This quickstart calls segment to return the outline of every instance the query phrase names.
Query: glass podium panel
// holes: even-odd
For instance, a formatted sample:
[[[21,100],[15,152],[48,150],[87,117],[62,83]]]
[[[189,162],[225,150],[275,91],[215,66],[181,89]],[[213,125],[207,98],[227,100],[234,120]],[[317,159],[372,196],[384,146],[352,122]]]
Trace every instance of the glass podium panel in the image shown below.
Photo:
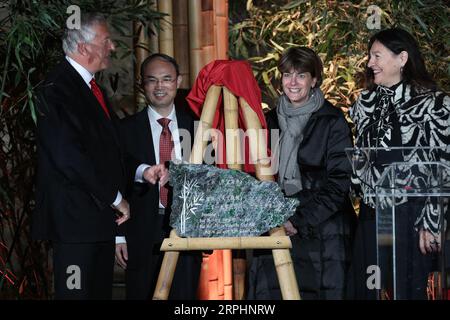
[[[346,151],[353,168],[354,180],[359,182],[366,203],[371,203],[375,209],[376,219],[377,254],[377,265],[372,267],[368,276],[373,275],[373,287],[379,299],[448,299],[447,278],[450,274],[449,247],[447,238],[448,202],[450,198],[450,164],[440,160],[445,147],[412,148],[408,147],[393,147],[391,148],[350,148]],[[421,231],[424,224],[435,233]]]

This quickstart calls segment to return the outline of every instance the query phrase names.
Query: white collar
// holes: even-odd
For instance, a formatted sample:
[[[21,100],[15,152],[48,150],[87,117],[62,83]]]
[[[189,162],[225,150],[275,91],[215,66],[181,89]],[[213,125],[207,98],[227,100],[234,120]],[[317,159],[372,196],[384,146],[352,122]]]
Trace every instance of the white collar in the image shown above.
[[[68,56],[65,57],[69,63],[80,75],[88,86],[91,87],[90,82],[94,75],[89,72],[89,71],[80,64],[73,59]]]
[[[148,105],[148,113],[151,121],[156,121],[164,117],[159,114],[151,105]],[[175,108],[173,104],[172,106],[172,110],[168,116],[164,118],[170,119],[172,122],[176,122],[176,117]]]

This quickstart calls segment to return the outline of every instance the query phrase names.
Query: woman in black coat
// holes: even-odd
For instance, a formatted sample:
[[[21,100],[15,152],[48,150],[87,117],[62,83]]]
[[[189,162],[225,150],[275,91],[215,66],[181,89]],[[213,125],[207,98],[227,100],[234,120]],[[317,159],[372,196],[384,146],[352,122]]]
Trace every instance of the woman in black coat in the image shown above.
[[[342,112],[324,99],[320,86],[322,79],[322,62],[315,52],[305,46],[287,49],[283,54],[278,67],[282,75],[282,86],[284,94],[278,100],[277,108],[267,114],[268,128],[273,129],[280,129],[278,183],[286,196],[296,197],[301,201],[295,213],[284,225],[286,232],[291,238],[293,245],[291,254],[302,299],[342,299],[344,295],[347,268],[349,263],[352,233],[355,216],[349,197],[351,167],[345,153],[345,148],[352,147],[350,130]],[[249,275],[249,299],[280,299],[281,295],[272,256],[267,252],[255,252]]]

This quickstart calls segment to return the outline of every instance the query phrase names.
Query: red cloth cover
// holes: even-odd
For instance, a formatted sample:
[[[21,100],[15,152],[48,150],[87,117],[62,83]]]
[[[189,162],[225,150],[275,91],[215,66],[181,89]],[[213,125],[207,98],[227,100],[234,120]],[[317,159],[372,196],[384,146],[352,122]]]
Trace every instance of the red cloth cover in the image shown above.
[[[263,112],[261,102],[262,102],[260,89],[254,76],[250,65],[247,61],[239,60],[234,61],[226,60],[216,60],[206,65],[200,72],[195,83],[187,97],[188,104],[195,114],[200,117],[208,89],[212,85],[217,85],[224,86],[234,94],[238,99],[242,96],[256,113],[260,121],[262,129],[268,129]],[[222,94],[219,99],[212,127],[219,130],[224,134],[225,124]],[[250,173],[255,172],[254,165],[250,164],[249,156],[248,140],[245,143],[245,158],[244,171]],[[239,109],[239,116],[238,124],[245,132],[246,128],[241,107]],[[226,156],[226,148],[225,143],[222,143],[221,153]],[[227,168],[226,164],[217,164],[219,168]]]

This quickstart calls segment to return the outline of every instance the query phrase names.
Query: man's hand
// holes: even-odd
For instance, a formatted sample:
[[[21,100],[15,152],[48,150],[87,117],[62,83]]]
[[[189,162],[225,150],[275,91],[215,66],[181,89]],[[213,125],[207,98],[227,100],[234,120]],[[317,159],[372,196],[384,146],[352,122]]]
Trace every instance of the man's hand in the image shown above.
[[[152,184],[156,184],[159,181],[161,185],[165,185],[169,179],[169,172],[165,166],[164,164],[157,164],[159,165],[154,165],[144,170],[143,177],[145,180]]]
[[[120,267],[121,267],[126,270],[128,257],[127,247],[127,243],[118,243],[120,244],[116,244],[115,253],[116,261]]]
[[[121,202],[116,206],[113,208],[116,209],[118,212],[118,219],[117,217],[116,222],[119,226],[130,218],[130,207],[128,202],[123,198]]]
[[[426,230],[421,229],[419,232],[419,244],[420,250],[423,255],[425,255],[428,253],[439,252],[441,249],[441,241],[440,236],[441,235],[435,236],[430,232]]]
[[[287,237],[288,236],[292,236],[298,233],[298,231],[288,219],[283,225],[285,229]]]

